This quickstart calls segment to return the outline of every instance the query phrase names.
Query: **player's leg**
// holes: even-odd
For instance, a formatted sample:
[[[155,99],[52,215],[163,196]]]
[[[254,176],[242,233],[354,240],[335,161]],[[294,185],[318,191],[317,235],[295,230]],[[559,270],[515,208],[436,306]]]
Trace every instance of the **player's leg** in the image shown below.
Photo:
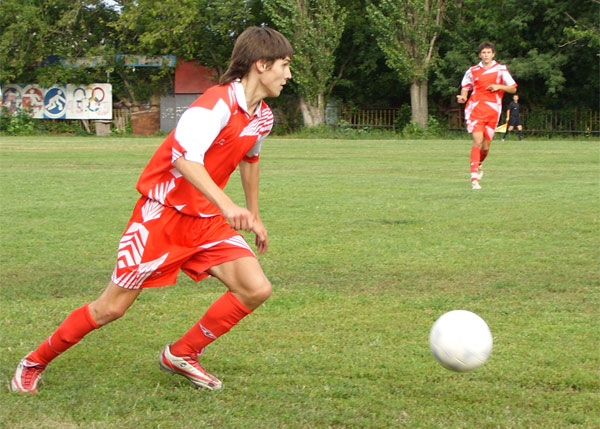
[[[509,134],[513,129],[514,131],[514,127],[513,125],[509,125],[507,128],[507,130],[502,139],[503,141],[507,139]]]
[[[482,143],[481,152],[480,165],[482,164],[487,157],[489,153],[491,144],[491,139],[488,138],[490,137],[484,136],[484,139]]]
[[[482,152],[482,148],[484,141],[484,132],[479,130],[475,131],[475,129],[472,133],[473,139],[473,145],[471,150],[470,163],[471,183],[473,189],[481,189],[478,181],[479,167],[481,163]]]
[[[122,316],[139,295],[140,290],[130,290],[124,289],[110,282],[106,289],[96,301],[86,304],[72,311],[53,333],[32,352],[22,359],[18,366],[11,383],[13,391],[25,393],[35,393],[43,371],[50,362],[58,356],[80,341],[90,332]]]
[[[195,387],[202,387],[212,390],[220,389],[223,385],[217,378],[207,373],[197,362],[197,356],[203,352],[204,348],[221,336],[227,333],[242,319],[268,299],[271,293],[271,285],[255,257],[244,257],[213,266],[207,271],[212,275],[222,281],[227,287],[228,291],[215,301],[197,323],[177,341],[164,349],[159,361],[162,368],[172,373],[176,373],[185,376]]]
[[[523,138],[523,129],[522,125],[518,125],[517,128],[518,130],[519,140],[522,140]]]

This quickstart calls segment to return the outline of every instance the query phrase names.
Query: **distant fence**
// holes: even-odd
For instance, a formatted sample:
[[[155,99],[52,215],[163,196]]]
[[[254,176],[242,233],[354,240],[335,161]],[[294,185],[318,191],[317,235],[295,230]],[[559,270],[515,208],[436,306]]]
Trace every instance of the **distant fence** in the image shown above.
[[[127,108],[113,108],[113,121],[114,129],[118,131],[124,131],[131,122],[131,109]]]
[[[558,133],[569,134],[600,135],[600,112],[596,111],[571,109],[557,110],[535,110],[523,109],[520,116],[523,124],[524,132],[531,134],[537,134],[541,135]],[[454,130],[465,130],[463,108],[454,108],[447,111],[448,119],[448,128]],[[500,124],[505,123],[505,111],[501,117]]]
[[[364,127],[385,128],[395,128],[401,115],[401,109],[386,109],[366,108],[362,109],[337,107],[335,115],[337,116],[338,122],[343,121],[350,126],[360,128]]]
[[[529,134],[551,134],[555,133],[572,134],[600,135],[600,112],[587,110],[533,111],[525,109],[521,115],[524,131]],[[395,129],[406,120],[406,109],[394,108],[383,109],[371,108],[349,108],[328,106],[326,112],[327,124],[341,126],[345,125],[354,128],[380,128]],[[465,130],[463,107],[447,109],[447,129],[452,130]],[[128,108],[113,108],[113,122],[115,130],[125,130],[130,123],[132,110]],[[500,123],[505,120],[505,113],[503,113]]]

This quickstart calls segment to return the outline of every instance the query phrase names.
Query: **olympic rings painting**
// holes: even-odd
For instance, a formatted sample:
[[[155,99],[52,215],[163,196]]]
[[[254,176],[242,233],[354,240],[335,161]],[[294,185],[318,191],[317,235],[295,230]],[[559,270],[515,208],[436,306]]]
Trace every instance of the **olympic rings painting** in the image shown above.
[[[104,83],[94,83],[87,85],[54,85],[49,88],[42,88],[36,85],[10,84],[2,86],[2,96],[1,103],[12,115],[21,109],[28,111],[35,119],[84,119],[95,120],[99,119],[108,120],[112,119],[112,85]]]

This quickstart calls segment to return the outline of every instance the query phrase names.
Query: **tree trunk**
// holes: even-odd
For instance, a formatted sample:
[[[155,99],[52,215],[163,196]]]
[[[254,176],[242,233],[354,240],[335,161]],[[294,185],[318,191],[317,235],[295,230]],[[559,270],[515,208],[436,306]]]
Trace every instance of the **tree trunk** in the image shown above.
[[[325,123],[325,107],[324,98],[323,94],[319,94],[317,104],[316,106],[309,103],[308,101],[301,97],[300,100],[300,108],[305,126],[314,126]]]
[[[427,127],[428,117],[428,80],[413,80],[410,87],[411,103],[411,120],[415,122],[420,128],[424,129]]]

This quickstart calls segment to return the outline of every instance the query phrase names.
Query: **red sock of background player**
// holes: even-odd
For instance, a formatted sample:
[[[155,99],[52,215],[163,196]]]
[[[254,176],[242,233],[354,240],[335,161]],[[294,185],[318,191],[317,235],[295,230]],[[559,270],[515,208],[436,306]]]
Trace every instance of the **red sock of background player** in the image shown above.
[[[481,158],[482,152],[481,148],[474,146],[472,148],[470,162],[471,162],[470,166],[471,172],[471,181],[477,180],[477,175],[480,163],[481,163]]]
[[[215,301],[200,320],[186,333],[177,341],[170,346],[171,353],[176,356],[188,356],[200,353],[202,349],[222,335],[226,333],[242,319],[246,316],[251,313],[230,291],[228,291]]]
[[[56,357],[77,343],[87,334],[93,330],[101,327],[93,320],[88,308],[90,302],[73,311],[45,341],[40,344],[36,350],[27,356],[28,360],[45,365],[47,365]]]

